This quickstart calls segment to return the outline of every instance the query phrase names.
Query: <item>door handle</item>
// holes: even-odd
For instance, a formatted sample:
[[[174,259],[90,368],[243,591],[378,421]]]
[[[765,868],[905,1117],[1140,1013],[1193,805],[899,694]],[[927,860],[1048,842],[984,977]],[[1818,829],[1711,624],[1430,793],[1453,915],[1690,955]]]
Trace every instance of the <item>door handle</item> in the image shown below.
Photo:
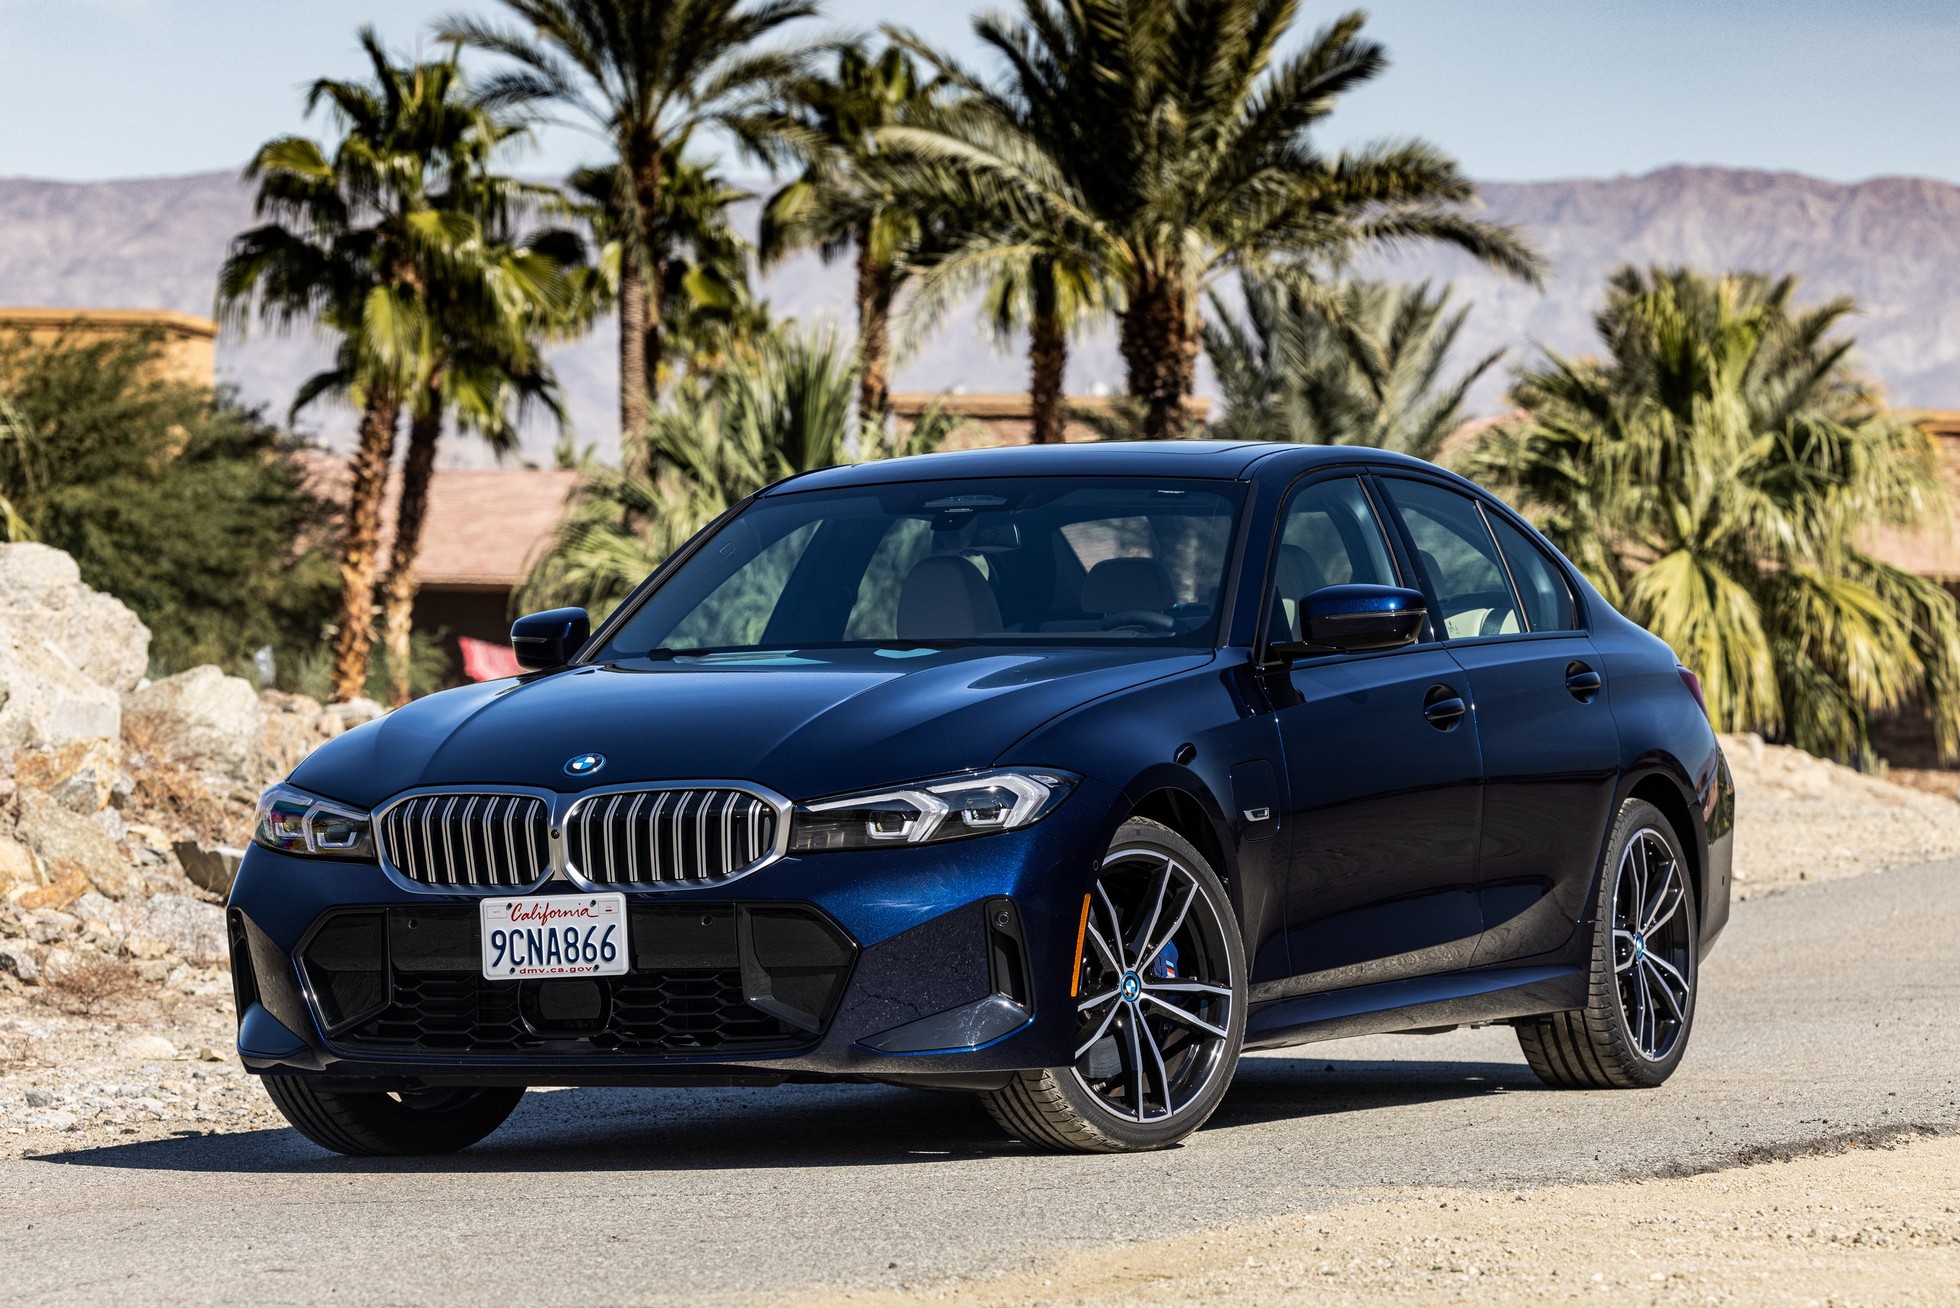
[[[1584,663],[1575,661],[1566,668],[1565,688],[1581,703],[1590,703],[1602,688],[1603,681],[1600,675]]]
[[[1453,687],[1440,684],[1431,688],[1425,698],[1423,713],[1431,725],[1446,731],[1454,728],[1467,713],[1467,704]]]

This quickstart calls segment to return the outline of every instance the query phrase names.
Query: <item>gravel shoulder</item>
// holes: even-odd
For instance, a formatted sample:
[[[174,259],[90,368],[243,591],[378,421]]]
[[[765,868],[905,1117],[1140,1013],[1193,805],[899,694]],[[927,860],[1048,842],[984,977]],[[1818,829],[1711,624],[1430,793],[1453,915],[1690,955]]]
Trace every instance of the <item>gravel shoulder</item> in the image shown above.
[[[812,1308],[867,1308],[925,1300],[985,1308],[1065,1302],[1087,1306],[1163,1303],[1230,1305],[1309,1303],[1320,1305],[1541,1304],[1584,1300],[1639,1305],[1950,1304],[1960,1300],[1960,1136],[1914,1135],[1876,1147],[1850,1148],[1684,1177],[1503,1192],[1454,1188],[1404,1190],[1324,1211],[1172,1238],[1069,1253],[1024,1273],[1002,1278],[915,1284],[911,1291],[845,1293],[802,1300]]]

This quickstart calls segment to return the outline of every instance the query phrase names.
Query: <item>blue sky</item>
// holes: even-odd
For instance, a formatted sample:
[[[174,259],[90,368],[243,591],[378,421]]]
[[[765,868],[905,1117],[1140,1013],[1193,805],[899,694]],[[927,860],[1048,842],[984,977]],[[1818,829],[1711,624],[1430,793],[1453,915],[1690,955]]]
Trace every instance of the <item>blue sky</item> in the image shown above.
[[[1960,23],[1960,5],[1947,0],[1380,0],[1370,7],[1370,31],[1387,44],[1396,64],[1382,80],[1352,98],[1337,114],[1330,142],[1421,133],[1456,154],[1473,176],[1491,180],[1608,175],[1682,162],[1797,170],[1842,181],[1900,173],[1960,180]],[[494,11],[491,0],[0,0],[0,175],[80,180],[177,174],[236,167],[261,139],[300,127],[300,89],[314,75],[359,71],[354,28],[371,20],[396,47],[411,48],[435,17],[460,10]],[[968,54],[967,16],[984,5],[944,0],[829,0],[833,23],[858,26],[901,20]],[[557,172],[594,149],[575,133],[547,133],[530,168]],[[1307,1],[1306,23],[1317,26],[1347,7]]]

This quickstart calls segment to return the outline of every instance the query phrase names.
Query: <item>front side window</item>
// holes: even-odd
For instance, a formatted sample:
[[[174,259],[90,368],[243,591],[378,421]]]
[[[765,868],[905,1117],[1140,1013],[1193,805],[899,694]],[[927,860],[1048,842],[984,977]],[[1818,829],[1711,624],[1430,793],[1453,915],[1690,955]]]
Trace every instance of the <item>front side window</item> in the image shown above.
[[[1431,483],[1391,478],[1384,479],[1391,499],[1415,547],[1418,560],[1439,605],[1445,635],[1453,639],[1515,634],[1525,629],[1510,582],[1481,509],[1474,499]]]
[[[1398,582],[1387,543],[1372,506],[1358,478],[1344,477],[1310,484],[1295,493],[1286,508],[1273,568],[1269,637],[1276,641],[1300,640],[1299,601],[1324,586],[1355,583],[1395,586]]]
[[[1024,478],[918,483],[789,493],[763,498],[727,524],[624,621],[594,658],[610,663],[801,649],[976,644],[1150,645],[1209,649],[1216,641],[1218,604],[1244,491],[1237,483],[1133,479]]]

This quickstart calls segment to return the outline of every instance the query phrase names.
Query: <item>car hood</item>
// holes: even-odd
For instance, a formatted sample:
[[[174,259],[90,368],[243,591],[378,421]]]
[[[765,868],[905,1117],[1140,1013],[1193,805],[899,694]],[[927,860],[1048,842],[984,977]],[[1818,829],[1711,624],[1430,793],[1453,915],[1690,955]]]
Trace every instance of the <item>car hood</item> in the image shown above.
[[[368,808],[405,789],[435,786],[504,785],[571,791],[643,780],[730,779],[758,782],[796,800],[990,765],[1016,741],[1062,712],[1097,698],[1205,664],[1212,654],[1187,651],[1090,650],[1032,651],[975,648],[949,651],[849,650],[803,655],[681,661],[638,668],[586,667],[462,688],[427,697],[325,744],[294,771],[295,786]],[[567,775],[567,761],[589,752],[605,756],[605,766],[586,777]],[[1064,768],[1069,760],[1040,760]]]

